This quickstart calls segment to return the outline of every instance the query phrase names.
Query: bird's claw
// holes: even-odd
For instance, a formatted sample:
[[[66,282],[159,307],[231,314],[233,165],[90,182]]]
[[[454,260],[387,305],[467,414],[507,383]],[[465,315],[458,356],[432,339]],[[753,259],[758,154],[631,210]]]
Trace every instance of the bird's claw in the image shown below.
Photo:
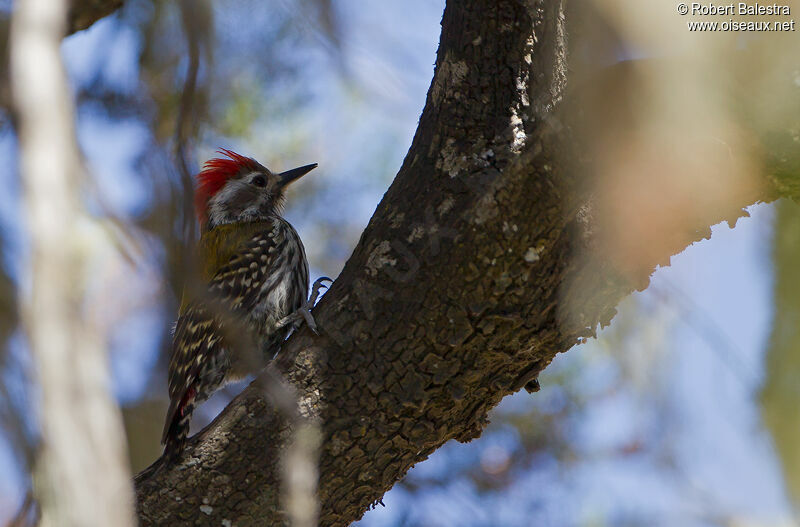
[[[315,304],[319,296],[321,287],[328,288],[329,286],[325,285],[324,282],[333,282],[333,280],[327,277],[320,277],[313,283],[311,296],[297,311],[290,316],[295,324],[301,321],[305,321],[309,328],[315,335],[319,335],[317,326],[311,311]]]
[[[331,283],[334,281],[328,277],[323,276],[319,278],[313,283],[311,295],[306,305],[308,309],[312,308],[318,299],[321,288],[329,288],[329,286],[324,284],[326,281]]]
[[[296,318],[296,322],[305,321],[311,331],[318,335],[317,327],[314,319],[308,307],[305,305],[299,308],[294,314]]]

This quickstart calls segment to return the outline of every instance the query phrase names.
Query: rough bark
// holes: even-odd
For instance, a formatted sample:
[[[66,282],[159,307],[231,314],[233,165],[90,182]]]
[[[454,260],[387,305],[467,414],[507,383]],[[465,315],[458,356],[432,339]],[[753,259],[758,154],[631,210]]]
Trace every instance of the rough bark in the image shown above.
[[[625,276],[592,251],[598,237],[589,185],[575,174],[585,161],[572,156],[570,126],[556,113],[567,76],[563,5],[558,1],[473,0],[447,3],[435,74],[417,132],[404,164],[377,209],[347,265],[314,312],[321,336],[302,331],[287,342],[276,365],[300,393],[302,411],[321,422],[324,435],[319,490],[321,525],[347,525],[358,518],[413,466],[450,439],[467,441],[480,435],[490,411],[503,397],[524,387],[535,391],[537,376],[559,352],[565,351],[611,320],[618,302],[635,288],[644,288],[658,259]],[[262,401],[258,388],[249,386],[212,424],[190,441],[183,463],[166,467],[157,463],[136,477],[140,525],[274,525],[286,522],[280,504],[280,459],[290,432],[286,421]],[[740,215],[742,208],[768,195],[755,189],[737,204],[710,211],[694,229],[675,237],[657,257],[663,260],[706,235],[709,225]],[[796,162],[795,155],[776,162]]]

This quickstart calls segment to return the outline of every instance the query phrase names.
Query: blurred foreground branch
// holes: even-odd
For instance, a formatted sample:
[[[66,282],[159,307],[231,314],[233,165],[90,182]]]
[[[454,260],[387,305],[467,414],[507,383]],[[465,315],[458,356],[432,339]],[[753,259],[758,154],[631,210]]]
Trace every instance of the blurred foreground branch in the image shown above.
[[[800,116],[793,66],[785,63],[767,85],[747,83],[755,78],[735,59],[718,67],[731,74],[706,81],[720,99],[735,101],[736,114],[715,120],[700,102],[700,111],[668,85],[658,106],[647,88],[665,85],[646,68],[672,72],[677,86],[692,79],[679,77],[685,63],[672,71],[652,61],[639,70],[629,64],[608,70],[608,76],[566,95],[567,67],[566,16],[561,2],[474,0],[447,3],[434,76],[410,152],[337,281],[315,310],[320,337],[303,330],[286,343],[274,367],[295,387],[303,414],[322,423],[319,496],[321,525],[350,525],[412,467],[450,439],[467,441],[480,435],[490,410],[507,394],[537,387],[536,377],[554,357],[609,323],[621,298],[647,286],[653,269],[692,243],[710,235],[710,225],[747,215],[743,207],[781,195],[800,197],[800,165],[795,142]],[[214,422],[189,442],[184,463],[156,472],[149,469],[135,478],[141,525],[279,525],[288,521],[281,504],[281,461],[291,447],[292,423],[264,401],[257,382],[238,396]],[[657,107],[666,115],[634,115],[633,109]],[[775,122],[752,118],[750,113],[780,116]],[[674,123],[669,133],[657,127]]]
[[[73,126],[73,107],[60,53],[61,40],[64,35],[67,10],[67,0],[18,0],[15,4],[11,32],[11,81],[18,122],[25,204],[31,247],[28,282],[32,284],[31,297],[23,301],[22,310],[41,390],[41,406],[38,416],[41,429],[41,442],[34,483],[44,526],[133,526],[131,494],[119,411],[109,391],[109,376],[105,351],[89,319],[90,306],[84,305],[82,251],[78,231],[80,216],[78,193],[81,165]]]
[[[800,409],[798,405],[798,385],[797,380],[800,375],[800,278],[797,271],[800,267],[800,206],[789,201],[778,204],[773,241],[774,291],[775,306],[772,332],[766,358],[766,368],[760,400],[763,421],[772,434],[775,450],[781,461],[781,466],[791,502],[794,506],[796,515],[800,519],[800,429],[797,425],[800,420]]]

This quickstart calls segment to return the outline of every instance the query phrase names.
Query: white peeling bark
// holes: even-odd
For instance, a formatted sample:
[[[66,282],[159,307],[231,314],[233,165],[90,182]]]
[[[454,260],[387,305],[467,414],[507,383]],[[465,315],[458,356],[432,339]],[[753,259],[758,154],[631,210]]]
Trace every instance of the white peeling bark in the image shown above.
[[[60,54],[60,44],[66,30],[68,0],[17,0],[12,18],[11,39],[11,83],[18,126],[26,219],[31,242],[31,259],[27,278],[31,293],[23,296],[22,310],[41,389],[41,406],[38,413],[42,438],[35,479],[36,494],[42,510],[42,526],[133,526],[132,493],[120,413],[109,391],[107,359],[99,334],[92,328],[83,299],[84,267],[81,262],[87,248],[79,246],[77,228],[80,211],[77,190],[81,165],[74,132],[72,101]]]

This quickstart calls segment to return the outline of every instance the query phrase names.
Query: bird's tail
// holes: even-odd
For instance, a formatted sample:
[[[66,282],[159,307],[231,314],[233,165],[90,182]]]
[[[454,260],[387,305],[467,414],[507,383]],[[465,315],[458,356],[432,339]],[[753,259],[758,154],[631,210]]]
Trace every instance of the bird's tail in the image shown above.
[[[183,415],[179,414],[175,415],[164,438],[164,456],[171,460],[177,458],[183,451],[190,428],[190,422],[192,413],[194,408],[194,404],[185,406]]]
[[[180,401],[176,408],[168,413],[168,420],[162,436],[162,442],[165,446],[163,456],[170,460],[177,458],[183,451],[190,429],[191,419],[193,411],[195,407],[195,392],[191,388]]]

